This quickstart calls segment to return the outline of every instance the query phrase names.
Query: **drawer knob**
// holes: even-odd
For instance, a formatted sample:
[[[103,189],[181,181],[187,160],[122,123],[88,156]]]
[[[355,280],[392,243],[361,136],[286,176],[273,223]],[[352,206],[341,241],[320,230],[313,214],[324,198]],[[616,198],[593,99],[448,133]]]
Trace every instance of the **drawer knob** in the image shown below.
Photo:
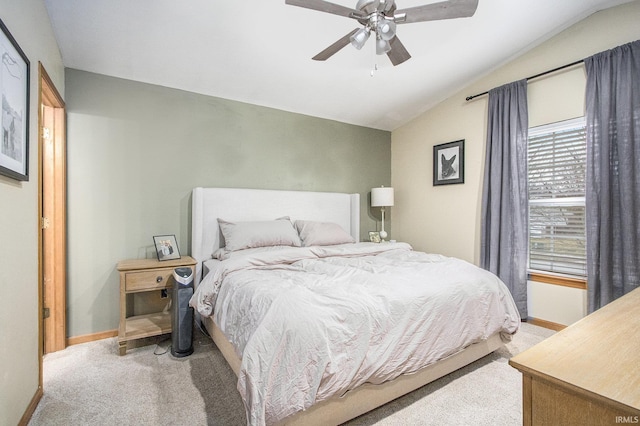
[[[157,284],[158,283],[162,282],[163,278],[162,276],[158,276],[156,279]]]

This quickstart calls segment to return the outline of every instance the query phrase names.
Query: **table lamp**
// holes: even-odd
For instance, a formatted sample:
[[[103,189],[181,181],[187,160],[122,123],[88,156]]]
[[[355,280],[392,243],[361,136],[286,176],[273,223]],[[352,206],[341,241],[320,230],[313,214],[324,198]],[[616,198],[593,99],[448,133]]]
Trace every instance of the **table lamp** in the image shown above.
[[[385,207],[390,207],[394,205],[394,189],[391,187],[385,187],[384,186],[377,188],[372,188],[371,193],[371,207],[381,207],[382,220],[382,224],[380,234],[381,239],[384,240],[388,235],[384,228],[385,211]]]

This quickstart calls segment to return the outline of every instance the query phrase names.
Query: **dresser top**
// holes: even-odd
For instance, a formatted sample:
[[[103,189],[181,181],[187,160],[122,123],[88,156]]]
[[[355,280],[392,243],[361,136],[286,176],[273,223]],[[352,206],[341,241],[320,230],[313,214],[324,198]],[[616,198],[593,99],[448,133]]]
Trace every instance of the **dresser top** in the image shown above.
[[[612,302],[579,321],[511,359],[509,363],[522,372],[561,385],[570,387],[576,391],[606,401],[622,404],[640,411],[640,288]]]

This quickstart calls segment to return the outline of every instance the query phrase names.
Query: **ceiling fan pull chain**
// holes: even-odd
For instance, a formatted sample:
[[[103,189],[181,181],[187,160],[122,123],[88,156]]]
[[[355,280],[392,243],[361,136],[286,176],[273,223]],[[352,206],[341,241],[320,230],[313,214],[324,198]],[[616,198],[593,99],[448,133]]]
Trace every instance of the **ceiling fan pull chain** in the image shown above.
[[[370,72],[370,76],[373,78],[378,69],[377,62],[377,54],[375,46],[374,49],[371,50],[372,54],[372,58],[373,66]]]

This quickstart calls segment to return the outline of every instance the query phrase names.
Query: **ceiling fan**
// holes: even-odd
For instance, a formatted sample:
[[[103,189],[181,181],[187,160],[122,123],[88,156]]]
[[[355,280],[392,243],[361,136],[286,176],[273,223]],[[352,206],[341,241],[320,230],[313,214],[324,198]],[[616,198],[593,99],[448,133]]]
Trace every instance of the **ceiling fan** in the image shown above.
[[[395,0],[359,0],[354,9],[322,0],[284,0],[287,4],[339,15],[357,20],[363,27],[355,29],[316,55],[312,59],[320,61],[326,60],[350,43],[358,49],[362,48],[372,33],[375,35],[376,45],[376,54],[381,55],[386,53],[394,66],[399,65],[412,57],[396,35],[396,24],[410,23],[467,17],[473,16],[478,6],[478,0],[451,0],[397,10]]]

